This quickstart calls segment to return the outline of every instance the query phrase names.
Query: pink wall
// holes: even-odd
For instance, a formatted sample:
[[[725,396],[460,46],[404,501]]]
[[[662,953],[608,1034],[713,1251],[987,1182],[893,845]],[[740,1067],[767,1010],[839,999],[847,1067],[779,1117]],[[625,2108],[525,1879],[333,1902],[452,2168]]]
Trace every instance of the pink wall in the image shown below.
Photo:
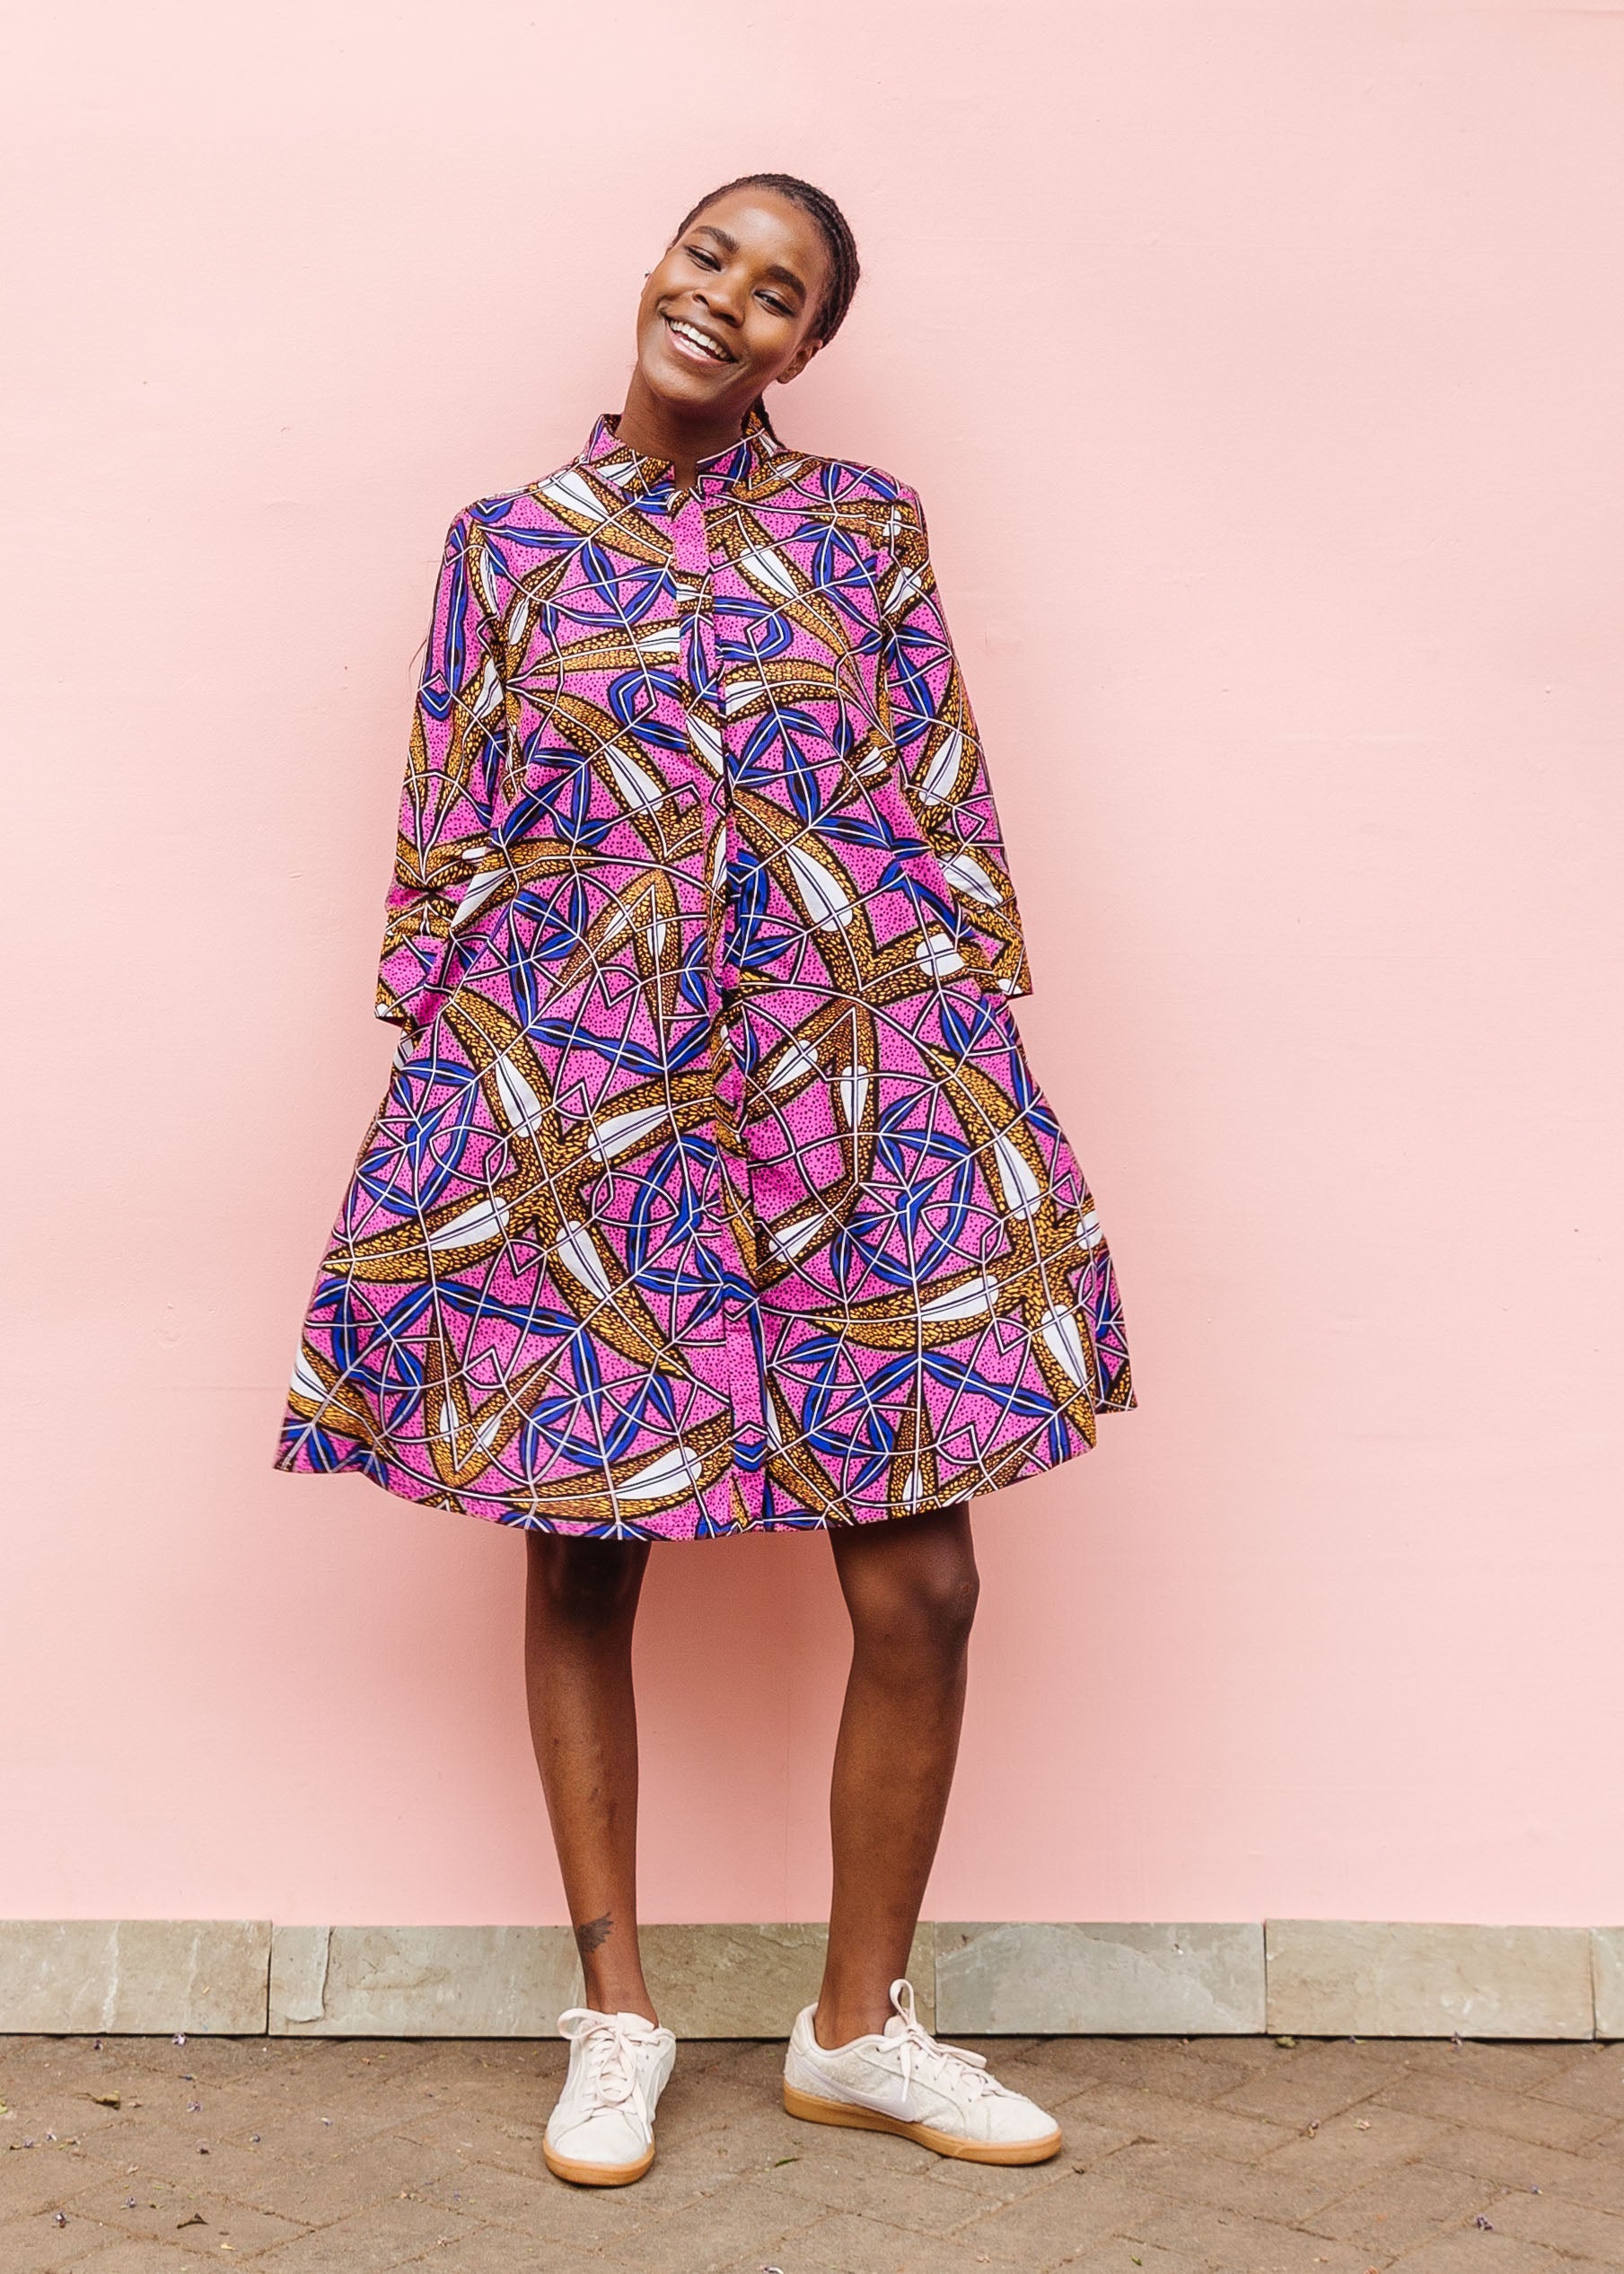
[[[302,1303],[391,1046],[370,998],[415,662],[444,524],[469,498],[550,470],[622,397],[641,272],[694,193],[748,164],[825,179],[854,215],[868,274],[838,347],[774,407],[792,440],[882,462],[919,485],[1003,806],[1038,982],[1019,1014],[1034,1067],[1087,1165],[1119,1256],[1143,1400],[1088,1459],[979,1506],[985,1587],[962,1775],[928,1909],[934,1916],[1196,1919],[1290,1915],[1586,1923],[1621,1910],[1619,891],[1623,15],[1549,6],[716,4],[289,0],[272,11],[101,4],[22,13],[21,98],[5,163],[30,213],[4,282],[15,409],[0,618],[8,642],[11,1301],[0,1913],[456,1922],[562,1916],[522,1713],[519,1536],[268,1465]],[[825,1904],[824,1778],[844,1666],[825,1543],[774,1538],[657,1550],[642,1650],[650,1917],[804,1918]]]

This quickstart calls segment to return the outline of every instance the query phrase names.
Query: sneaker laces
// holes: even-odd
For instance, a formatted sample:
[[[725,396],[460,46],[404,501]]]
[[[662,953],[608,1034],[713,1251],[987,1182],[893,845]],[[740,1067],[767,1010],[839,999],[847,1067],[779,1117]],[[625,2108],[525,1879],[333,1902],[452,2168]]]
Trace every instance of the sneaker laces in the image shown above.
[[[898,2018],[888,2022],[884,2034],[891,2042],[900,2045],[902,2075],[905,2090],[910,2086],[917,2069],[926,2083],[943,2078],[944,2070],[954,2094],[966,2093],[970,2099],[993,2095],[1015,2096],[988,2074],[986,2057],[966,2049],[945,2045],[935,2040],[917,2019],[911,1983],[900,1977],[891,1985],[890,1996]]]
[[[582,2048],[586,2088],[594,2105],[608,2108],[628,2103],[645,2126],[650,2121],[647,2101],[633,2049],[654,2045],[659,2034],[656,2026],[636,2015],[621,2013],[607,2015],[587,2007],[568,2008],[558,2016],[558,2034]]]

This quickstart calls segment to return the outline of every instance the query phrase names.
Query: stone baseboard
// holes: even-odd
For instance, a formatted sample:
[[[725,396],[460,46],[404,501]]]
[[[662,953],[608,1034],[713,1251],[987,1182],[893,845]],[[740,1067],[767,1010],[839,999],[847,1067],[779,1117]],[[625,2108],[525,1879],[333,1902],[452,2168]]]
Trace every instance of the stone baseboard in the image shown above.
[[[1624,1928],[1272,1920],[1213,1924],[944,1922],[921,1925],[909,1962],[923,2019],[945,2034],[1276,2035],[1624,2039]],[[0,2033],[195,2033],[407,2037],[546,2037],[581,1989],[572,1936],[564,1927],[285,1927],[268,1921],[0,1921]],[[682,2038],[781,2036],[817,1988],[826,1933],[821,1924],[654,1925],[643,1929],[646,1970],[662,2014]]]
[[[1321,2035],[1404,2036],[1450,2033],[1495,2039],[1589,2037],[1597,2032],[1593,1936],[1588,1929],[1275,1920],[1265,1928],[1269,2032]]]
[[[268,1921],[0,1921],[0,2029],[9,2033],[157,2034],[183,2029],[201,2034],[263,2031],[274,1928]]]
[[[557,2014],[581,1997],[581,1978],[573,1934],[567,1927],[300,1927],[271,1928],[268,2012],[258,2026],[275,2035],[533,2037],[553,2035]],[[655,1925],[640,1932],[645,1971],[661,2017],[683,2038],[786,2036],[797,2012],[818,1995],[826,1936],[823,1925]],[[909,1969],[927,2026],[933,2011],[933,1928],[924,1925],[917,1935]]]
[[[1264,1929],[1260,1925],[938,1924],[935,1929],[935,1997],[942,2030],[976,2035],[1044,2033],[1178,2035],[1260,2033],[1266,2019]]]

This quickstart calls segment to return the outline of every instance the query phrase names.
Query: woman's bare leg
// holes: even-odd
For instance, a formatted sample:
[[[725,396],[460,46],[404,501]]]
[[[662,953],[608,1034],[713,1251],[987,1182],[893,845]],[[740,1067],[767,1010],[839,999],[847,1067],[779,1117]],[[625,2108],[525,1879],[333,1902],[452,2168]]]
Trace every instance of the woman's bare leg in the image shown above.
[[[834,1872],[827,1959],[813,2027],[819,2043],[831,2047],[882,2028],[890,2013],[889,1984],[904,1973],[951,1787],[964,1703],[967,1651],[979,1587],[967,1502],[943,1509],[830,1532],[837,1571],[852,1621],[854,1651],[835,1757],[830,1801]]]
[[[630,1646],[649,1543],[570,1538],[531,1532],[527,1536],[525,1661],[529,1716],[533,1743],[584,1976],[584,2003],[597,2011],[630,2011],[658,2020],[643,1976],[637,1941],[636,1858],[638,1761]]]

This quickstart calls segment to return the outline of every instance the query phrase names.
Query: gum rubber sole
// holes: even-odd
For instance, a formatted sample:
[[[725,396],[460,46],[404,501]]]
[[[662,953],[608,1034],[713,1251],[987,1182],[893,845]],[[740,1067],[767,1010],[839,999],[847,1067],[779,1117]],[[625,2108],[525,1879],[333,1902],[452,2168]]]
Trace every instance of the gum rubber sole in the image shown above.
[[[849,2103],[834,2102],[809,2094],[785,2082],[783,2094],[785,2109],[793,2117],[839,2127],[869,2129],[907,2138],[946,2157],[998,2165],[1022,2165],[1046,2161],[1063,2145],[1060,2129],[1033,2141],[998,2143],[968,2141],[923,2123],[902,2120]]]
[[[631,2183],[643,2176],[651,2168],[656,2153],[652,2144],[645,2156],[635,2163],[619,2165],[611,2165],[577,2161],[557,2155],[544,2138],[543,2155],[547,2166],[556,2176],[573,2183],[589,2186],[618,2186]]]

